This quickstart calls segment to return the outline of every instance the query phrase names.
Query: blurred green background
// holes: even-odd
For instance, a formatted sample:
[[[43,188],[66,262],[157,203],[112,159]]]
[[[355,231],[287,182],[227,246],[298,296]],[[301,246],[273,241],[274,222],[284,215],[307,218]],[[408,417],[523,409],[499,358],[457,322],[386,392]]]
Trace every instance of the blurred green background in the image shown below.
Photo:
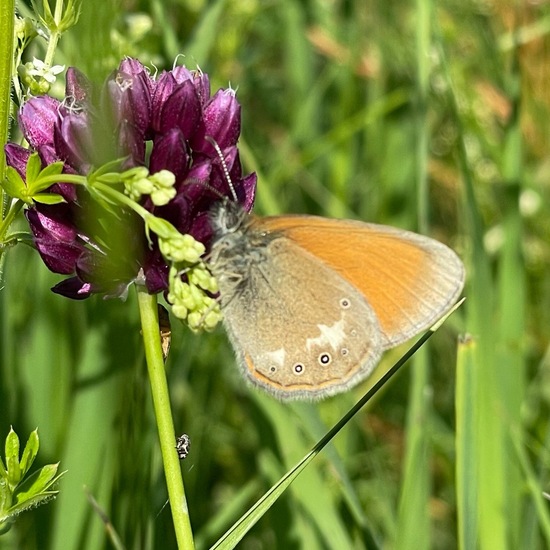
[[[304,212],[372,221],[424,232],[452,246],[468,267],[467,301],[405,369],[359,414],[244,539],[238,548],[331,549],[537,549],[550,547],[550,504],[542,494],[549,488],[550,442],[549,406],[550,228],[549,184],[550,180],[550,5],[546,2],[419,0],[412,2],[321,0],[157,0],[83,2],[81,20],[60,42],[55,62],[75,66],[93,78],[102,79],[128,54],[162,70],[180,62],[209,73],[214,91],[231,83],[242,106],[241,156],[245,170],[258,172],[257,213]],[[23,440],[38,425],[41,443],[37,466],[60,460],[65,474],[56,501],[23,515],[0,543],[0,549],[94,550],[111,547],[101,520],[89,504],[84,488],[94,495],[128,549],[175,549],[143,353],[136,300],[71,302],[48,291],[60,278],[48,272],[34,251],[19,245],[7,255],[5,285],[0,294],[0,439],[12,424]],[[168,368],[176,431],[190,434],[192,451],[182,465],[192,523],[199,548],[207,548],[314,444],[372,383],[368,381],[348,393],[317,404],[284,404],[248,387],[240,377],[222,329],[213,334],[194,335],[175,323]],[[404,349],[387,353],[378,370],[385,371]],[[51,93],[63,93],[62,78]],[[38,39],[33,53],[42,56]]]

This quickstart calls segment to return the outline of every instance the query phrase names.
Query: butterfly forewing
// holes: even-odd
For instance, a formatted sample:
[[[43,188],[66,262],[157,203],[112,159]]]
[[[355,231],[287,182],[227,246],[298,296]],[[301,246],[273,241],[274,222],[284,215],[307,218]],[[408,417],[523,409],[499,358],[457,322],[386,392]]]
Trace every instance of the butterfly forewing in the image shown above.
[[[453,251],[439,242],[421,235],[390,227],[348,220],[335,220],[311,216],[296,215],[258,218],[254,222],[258,230],[279,233],[306,250],[344,278],[363,295],[375,312],[382,334],[382,347],[387,348],[397,345],[429,327],[447,310],[454,304],[462,289],[464,278],[464,269],[462,263]]]

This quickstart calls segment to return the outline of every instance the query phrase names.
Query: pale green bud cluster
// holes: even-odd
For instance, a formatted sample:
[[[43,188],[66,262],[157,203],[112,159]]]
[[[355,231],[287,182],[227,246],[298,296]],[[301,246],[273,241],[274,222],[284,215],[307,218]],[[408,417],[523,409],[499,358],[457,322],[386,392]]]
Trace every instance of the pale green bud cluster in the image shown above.
[[[31,18],[25,16],[24,18],[16,16],[14,24],[14,33],[17,38],[21,43],[25,43],[33,38],[38,34],[35,26]]]
[[[21,80],[29,89],[33,95],[42,95],[46,93],[50,90],[51,86],[56,80],[57,75],[64,71],[65,66],[57,65],[51,66],[36,58],[32,58],[34,60],[18,66],[18,74]]]
[[[140,200],[143,195],[149,195],[152,201],[155,206],[162,206],[167,204],[176,196],[175,181],[175,175],[171,172],[167,170],[163,170],[151,175],[145,167],[138,167],[127,172],[124,181],[124,190],[126,195],[136,202]]]
[[[221,318],[221,312],[219,302],[210,295],[218,292],[217,282],[201,259],[205,251],[204,245],[188,234],[180,234],[169,221],[151,215],[146,220],[148,230],[152,231],[157,234],[159,248],[164,258],[172,264],[170,270],[168,300],[176,317],[187,322],[188,326],[195,331],[202,330],[211,330],[217,325]],[[186,282],[181,278],[186,275]]]
[[[207,269],[203,261],[181,272],[175,265],[170,268],[168,301],[172,304],[172,310],[175,316],[182,320],[186,320],[190,328],[195,331],[202,330],[212,330],[221,319],[221,312],[219,302],[206,292],[216,293],[218,289],[216,281]],[[183,272],[187,277],[188,283],[182,280]]]
[[[190,235],[185,235],[178,233],[164,237],[159,236],[159,248],[163,256],[167,259],[173,262],[186,262],[190,264],[197,263],[206,250],[203,244],[196,240]]]

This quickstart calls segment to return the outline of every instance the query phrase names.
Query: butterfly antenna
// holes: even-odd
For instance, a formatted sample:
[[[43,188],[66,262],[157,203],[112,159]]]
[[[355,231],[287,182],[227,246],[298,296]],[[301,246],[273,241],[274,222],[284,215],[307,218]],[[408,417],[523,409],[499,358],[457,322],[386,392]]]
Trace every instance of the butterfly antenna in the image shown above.
[[[226,178],[231,194],[233,198],[234,202],[238,202],[238,199],[235,188],[231,179],[227,165],[223,153],[220,148],[216,141],[210,136],[205,136],[205,139],[213,146],[217,153],[221,163],[225,178]]]
[[[196,178],[188,178],[184,181],[186,185],[190,185],[194,184],[199,185],[205,188],[214,194],[219,198],[223,200],[227,198],[218,190],[212,186],[208,183],[200,179]]]

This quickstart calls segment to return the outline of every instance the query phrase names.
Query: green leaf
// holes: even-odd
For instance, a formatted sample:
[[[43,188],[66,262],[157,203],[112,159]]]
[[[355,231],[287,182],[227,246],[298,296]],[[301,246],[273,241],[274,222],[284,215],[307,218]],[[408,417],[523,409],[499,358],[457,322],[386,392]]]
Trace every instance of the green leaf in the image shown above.
[[[58,463],[46,465],[23,480],[25,475],[31,467],[38,453],[39,447],[38,429],[34,430],[29,436],[24,448],[21,460],[19,460],[20,446],[19,438],[12,427],[6,438],[5,449],[7,469],[0,460],[0,534],[8,530],[17,515],[23,511],[37,506],[46,502],[54,497],[58,491],[52,490],[52,486],[60,479],[65,472],[58,474]]]
[[[33,196],[50,187],[55,183],[51,181],[51,178],[62,174],[64,164],[60,161],[48,165],[35,176],[32,179],[27,175],[27,180],[28,194]],[[27,174],[28,174],[28,167],[27,169]]]
[[[81,0],[69,0],[68,4],[66,5],[63,17],[59,24],[59,32],[62,33],[72,27],[77,23],[81,13]]]
[[[33,153],[28,159],[26,169],[26,183],[14,167],[8,166],[6,172],[7,176],[3,183],[4,188],[8,194],[23,201],[28,204],[32,204],[33,200],[40,203],[47,204],[58,204],[66,201],[57,194],[41,192],[53,185],[51,178],[61,174],[63,169],[64,164],[60,161],[48,165],[41,171],[41,161],[37,153]]]
[[[30,156],[27,162],[26,169],[26,175],[27,187],[32,188],[33,183],[36,181],[40,174],[42,166],[40,158],[37,152],[30,155]]]
[[[28,472],[34,461],[38,453],[39,447],[39,442],[38,431],[36,428],[29,436],[22,455],[20,466],[22,478]]]
[[[17,170],[10,166],[6,166],[6,178],[4,179],[3,186],[4,190],[12,197],[20,199],[28,203],[30,202],[27,195],[27,189],[24,181],[20,175]]]
[[[33,201],[43,204],[52,205],[56,204],[65,203],[65,199],[60,195],[56,193],[38,193],[32,196]]]
[[[51,486],[60,476],[56,476],[59,463],[44,466],[39,470],[30,475],[21,485],[15,493],[15,502],[18,504],[43,492],[49,489]]]
[[[15,231],[7,235],[3,243],[0,244],[0,248],[5,247],[13,246],[19,243],[23,243],[28,245],[32,245],[33,241],[33,237],[29,232],[23,231]],[[1,466],[0,467],[0,476],[2,471]]]
[[[64,164],[62,161],[57,161],[47,165],[44,169],[40,171],[39,176],[40,178],[60,175],[63,172]]]
[[[8,484],[7,478],[5,479],[0,479],[0,516],[10,508],[13,502],[12,493]]]
[[[49,491],[35,496],[30,498],[15,505],[10,508],[7,513],[4,517],[0,516],[0,526],[3,521],[9,520],[13,521],[17,515],[18,515],[22,512],[46,503],[55,497],[58,493],[58,491]]]
[[[10,432],[6,438],[5,449],[5,453],[8,477],[8,481],[11,488],[15,488],[21,479],[21,473],[19,459],[19,454],[20,446],[19,439],[13,428],[10,428]]]
[[[55,19],[51,11],[48,0],[42,0],[42,10],[40,10],[37,0],[31,0],[32,5],[35,13],[39,18],[44,25],[50,32],[54,32],[57,30],[57,26],[55,22]]]
[[[114,183],[122,182],[121,174],[119,173],[123,164],[129,157],[120,157],[120,158],[112,160],[101,166],[88,175],[88,179],[93,185],[93,181],[98,180],[110,172],[116,173],[108,177],[117,179]],[[105,181],[102,178],[101,181]]]

